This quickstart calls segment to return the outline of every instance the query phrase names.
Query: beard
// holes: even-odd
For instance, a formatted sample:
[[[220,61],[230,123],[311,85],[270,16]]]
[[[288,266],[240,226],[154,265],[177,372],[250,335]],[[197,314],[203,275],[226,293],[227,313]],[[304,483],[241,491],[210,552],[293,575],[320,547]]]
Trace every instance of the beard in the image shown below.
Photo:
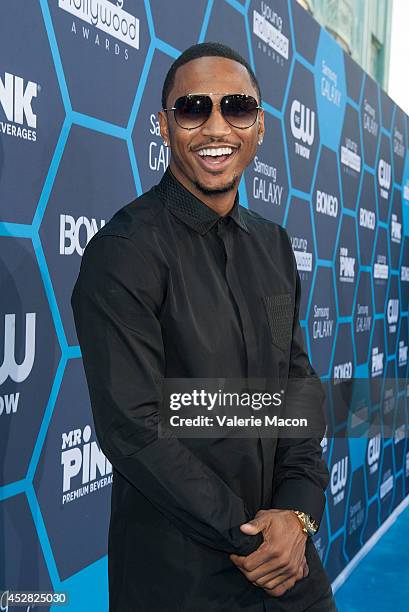
[[[194,184],[199,191],[205,195],[216,195],[226,193],[232,190],[236,187],[238,181],[238,177],[239,176],[235,175],[232,180],[228,183],[221,187],[215,188],[208,188],[202,184],[198,181],[194,181]]]

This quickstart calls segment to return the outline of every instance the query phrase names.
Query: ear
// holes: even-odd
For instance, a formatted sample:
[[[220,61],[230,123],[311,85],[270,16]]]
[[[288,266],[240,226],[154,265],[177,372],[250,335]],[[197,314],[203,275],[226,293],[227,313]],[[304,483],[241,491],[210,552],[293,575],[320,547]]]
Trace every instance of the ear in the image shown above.
[[[259,142],[260,140],[262,141],[264,137],[265,130],[264,119],[264,109],[259,109],[258,120],[257,122],[258,126],[258,132],[257,134]]]
[[[164,142],[167,146],[170,144],[169,133],[168,119],[165,111],[161,110],[163,111],[158,111],[158,118],[160,129],[160,133],[162,138]]]

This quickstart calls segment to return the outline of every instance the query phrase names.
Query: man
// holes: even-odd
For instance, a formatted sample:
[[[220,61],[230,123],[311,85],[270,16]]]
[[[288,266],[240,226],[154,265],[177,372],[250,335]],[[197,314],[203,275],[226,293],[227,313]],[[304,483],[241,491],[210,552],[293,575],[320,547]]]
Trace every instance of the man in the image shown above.
[[[265,132],[259,85],[249,65],[232,49],[212,42],[190,47],[174,62],[165,80],[159,122],[164,143],[171,148],[170,165],[159,184],[117,212],[87,245],[71,301],[88,384],[98,441],[114,468],[108,552],[110,612],[207,612],[335,610],[330,585],[311,538],[323,514],[328,473],[321,456],[320,438],[227,437],[223,439],[183,438],[158,433],[164,379],[273,377],[285,382],[289,403],[309,404],[318,412],[323,401],[322,387],[304,352],[299,321],[300,283],[291,246],[285,229],[238,205],[237,189],[242,172],[252,160]],[[292,380],[304,381],[291,396]]]

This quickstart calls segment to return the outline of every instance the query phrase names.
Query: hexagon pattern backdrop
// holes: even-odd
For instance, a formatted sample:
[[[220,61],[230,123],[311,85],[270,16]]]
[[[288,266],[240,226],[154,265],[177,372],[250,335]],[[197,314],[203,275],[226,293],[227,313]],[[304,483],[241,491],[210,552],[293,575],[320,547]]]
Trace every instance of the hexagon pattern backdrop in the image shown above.
[[[67,590],[72,611],[107,610],[107,539],[112,468],[96,442],[88,394],[69,301],[85,244],[114,213],[159,180],[168,162],[169,151],[163,147],[156,118],[163,79],[172,61],[190,44],[206,40],[222,41],[238,49],[254,68],[260,81],[266,117],[266,138],[240,184],[240,203],[288,228],[303,285],[301,316],[306,343],[314,367],[323,379],[377,379],[367,410],[372,423],[380,422],[387,406],[394,416],[397,434],[386,440],[377,435],[370,439],[324,438],[323,447],[331,476],[325,513],[315,544],[333,581],[409,493],[408,400],[407,374],[409,272],[409,181],[408,118],[295,1],[182,0],[15,0],[0,7],[0,468],[0,589]],[[331,421],[338,432],[345,430],[349,412],[341,409],[335,385],[327,403]]]

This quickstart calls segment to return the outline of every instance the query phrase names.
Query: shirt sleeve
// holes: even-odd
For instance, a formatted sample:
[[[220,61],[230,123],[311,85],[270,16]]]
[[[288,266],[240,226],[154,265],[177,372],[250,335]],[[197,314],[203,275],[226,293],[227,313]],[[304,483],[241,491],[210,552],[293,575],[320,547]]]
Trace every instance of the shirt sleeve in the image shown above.
[[[301,294],[301,284],[292,248],[287,233],[285,233],[294,267],[296,288],[288,382],[286,393],[286,404],[289,408],[289,412],[298,416],[313,416],[315,437],[303,438],[279,438],[277,442],[273,480],[272,508],[301,510],[308,514],[319,524],[325,507],[325,491],[329,482],[329,474],[327,466],[322,457],[321,441],[325,434],[326,424],[323,409],[325,394],[323,386],[311,364],[305,350],[301,327],[299,321],[299,313]]]
[[[104,453],[115,469],[131,482],[163,514],[187,535],[203,544],[223,552],[247,555],[256,550],[263,540],[261,533],[250,537],[240,531],[239,526],[251,518],[241,497],[237,496],[225,482],[175,437],[159,437],[158,430],[162,384],[165,368],[165,359],[161,326],[158,316],[163,299],[164,289],[156,264],[133,239],[118,235],[96,234],[88,244],[84,252],[78,277],[72,293],[71,303],[88,386],[97,438]]]

